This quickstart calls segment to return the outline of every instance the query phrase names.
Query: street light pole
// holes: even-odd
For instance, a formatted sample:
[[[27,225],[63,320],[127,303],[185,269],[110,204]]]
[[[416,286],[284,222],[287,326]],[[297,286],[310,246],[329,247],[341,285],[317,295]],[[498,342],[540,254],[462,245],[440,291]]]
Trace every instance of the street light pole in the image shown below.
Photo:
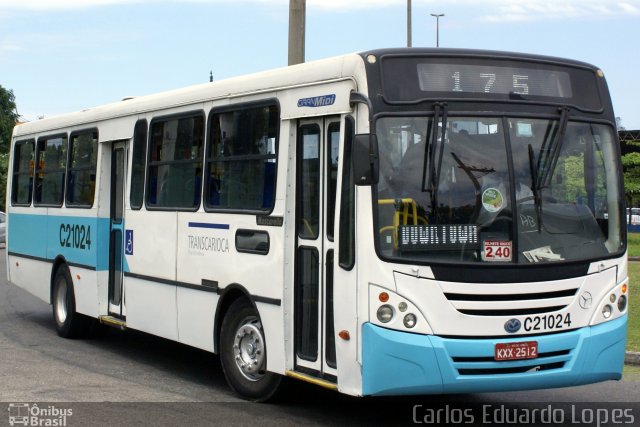
[[[436,47],[439,47],[439,18],[445,16],[445,14],[433,14],[432,12],[431,16],[436,18],[436,26],[437,24],[436,33]]]
[[[412,47],[412,11],[411,0],[407,0],[407,47]]]

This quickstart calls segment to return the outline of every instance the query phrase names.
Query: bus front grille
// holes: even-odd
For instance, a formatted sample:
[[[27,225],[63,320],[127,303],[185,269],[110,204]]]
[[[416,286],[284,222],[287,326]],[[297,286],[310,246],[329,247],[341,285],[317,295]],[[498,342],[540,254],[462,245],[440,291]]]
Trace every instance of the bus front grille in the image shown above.
[[[529,315],[553,312],[566,308],[573,300],[578,288],[566,289],[546,292],[530,293],[497,294],[475,293],[461,293],[445,292],[444,295],[457,311],[466,315],[481,316],[508,316]]]
[[[483,375],[495,375],[514,374],[543,371],[555,369],[559,369],[564,368],[565,362],[554,362],[556,363],[542,364],[538,363],[533,365],[513,367],[508,367],[469,369],[458,369],[458,373],[462,376]]]

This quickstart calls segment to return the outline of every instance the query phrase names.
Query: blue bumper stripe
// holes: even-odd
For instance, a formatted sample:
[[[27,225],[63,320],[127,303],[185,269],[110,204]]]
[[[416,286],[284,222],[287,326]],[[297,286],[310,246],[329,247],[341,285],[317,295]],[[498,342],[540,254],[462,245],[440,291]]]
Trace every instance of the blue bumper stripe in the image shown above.
[[[570,386],[621,378],[625,350],[627,319],[626,315],[618,319],[595,326],[551,335],[518,337],[502,339],[454,339],[408,333],[382,328],[369,323],[363,325],[363,351],[362,355],[363,395],[391,395],[503,391]],[[495,343],[526,341],[538,341],[539,358],[517,361],[497,362],[493,360]]]

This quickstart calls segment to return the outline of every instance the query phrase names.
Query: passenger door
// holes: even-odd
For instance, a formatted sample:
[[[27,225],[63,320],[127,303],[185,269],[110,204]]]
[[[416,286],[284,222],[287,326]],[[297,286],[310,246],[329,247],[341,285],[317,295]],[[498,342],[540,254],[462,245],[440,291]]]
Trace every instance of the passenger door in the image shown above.
[[[297,132],[296,222],[295,287],[295,370],[335,382],[336,374],[336,361],[333,313],[333,290],[335,205],[340,134],[340,118],[336,116],[299,122]]]
[[[125,244],[124,217],[126,178],[127,150],[127,142],[115,142],[112,147],[111,158],[111,187],[110,204],[110,233],[109,256],[109,314],[118,318],[124,319],[126,315],[124,308],[124,288],[123,273]]]

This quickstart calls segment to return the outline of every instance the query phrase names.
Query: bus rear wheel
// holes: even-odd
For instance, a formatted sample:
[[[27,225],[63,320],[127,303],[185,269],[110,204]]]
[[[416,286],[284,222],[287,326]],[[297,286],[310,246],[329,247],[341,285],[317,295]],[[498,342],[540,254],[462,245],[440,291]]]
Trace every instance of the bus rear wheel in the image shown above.
[[[91,319],[76,312],[75,307],[75,296],[71,276],[66,266],[61,266],[55,273],[53,287],[53,315],[56,325],[58,335],[65,338],[76,338],[86,336],[91,326]]]
[[[220,358],[225,378],[232,389],[245,399],[255,401],[266,401],[274,397],[281,383],[281,376],[266,370],[267,351],[263,328],[258,314],[255,308],[245,299],[238,299],[230,306],[223,320],[220,338]]]

